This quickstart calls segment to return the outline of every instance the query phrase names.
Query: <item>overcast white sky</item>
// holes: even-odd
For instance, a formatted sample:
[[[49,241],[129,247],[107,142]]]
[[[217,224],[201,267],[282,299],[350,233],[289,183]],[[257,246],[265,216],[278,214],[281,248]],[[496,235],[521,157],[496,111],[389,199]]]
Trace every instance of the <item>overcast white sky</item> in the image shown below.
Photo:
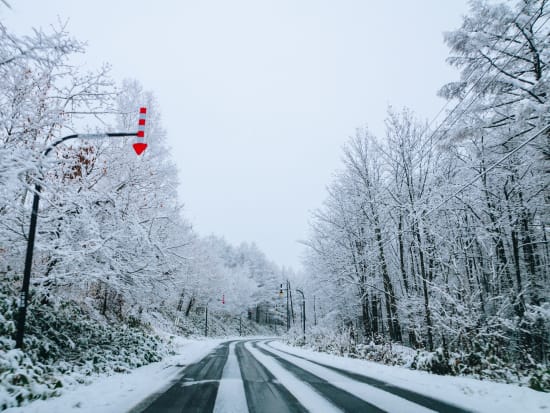
[[[445,63],[447,51],[441,32],[457,28],[467,10],[467,0],[186,0],[176,1],[110,0],[79,1],[71,0],[8,0],[13,10],[2,7],[0,18],[10,27],[22,34],[37,26],[46,27],[60,19],[69,21],[68,30],[78,39],[88,41],[87,65],[95,68],[103,62],[112,63],[115,79],[135,78],[157,95],[175,160],[180,170],[180,196],[186,207],[186,214],[200,234],[216,233],[233,243],[254,242],[276,263],[298,269],[303,247],[296,242],[307,237],[309,213],[321,205],[333,173],[340,165],[340,148],[357,127],[367,126],[376,133],[381,134],[387,105],[412,107],[420,117],[432,119],[445,102],[434,95],[441,85],[459,75]]]

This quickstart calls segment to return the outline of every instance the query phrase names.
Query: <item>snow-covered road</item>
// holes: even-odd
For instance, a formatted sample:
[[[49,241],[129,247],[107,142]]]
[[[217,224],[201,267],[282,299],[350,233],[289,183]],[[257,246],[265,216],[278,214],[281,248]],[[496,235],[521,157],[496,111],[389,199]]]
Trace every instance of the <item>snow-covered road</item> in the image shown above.
[[[274,348],[267,340],[224,343],[199,362],[187,368],[181,378],[166,391],[150,401],[146,407],[142,405],[132,412],[158,413],[167,412],[214,412],[218,413],[243,412],[324,412],[399,412],[422,413],[434,411],[457,413],[470,411],[453,404],[326,364]]]
[[[255,412],[268,413],[301,412],[325,413],[336,412],[493,412],[497,413],[516,412],[550,412],[550,394],[538,392],[525,387],[477,380],[471,378],[439,376],[395,366],[387,366],[372,362],[335,356],[288,346],[274,340],[255,338],[243,340],[182,340],[178,353],[160,362],[139,368],[130,373],[98,378],[89,385],[65,390],[61,397],[47,400],[40,400],[19,408],[7,409],[7,413],[53,413],[62,412],[97,413],[234,412]]]

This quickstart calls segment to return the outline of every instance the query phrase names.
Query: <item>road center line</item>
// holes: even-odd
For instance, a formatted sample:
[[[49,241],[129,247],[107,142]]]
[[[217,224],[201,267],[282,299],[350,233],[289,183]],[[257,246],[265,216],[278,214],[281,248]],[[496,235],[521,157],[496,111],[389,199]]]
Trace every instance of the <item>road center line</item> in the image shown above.
[[[248,413],[248,408],[241,373],[237,358],[235,352],[235,344],[234,342],[229,345],[229,354],[225,365],[223,371],[219,386],[213,411],[215,413]]]

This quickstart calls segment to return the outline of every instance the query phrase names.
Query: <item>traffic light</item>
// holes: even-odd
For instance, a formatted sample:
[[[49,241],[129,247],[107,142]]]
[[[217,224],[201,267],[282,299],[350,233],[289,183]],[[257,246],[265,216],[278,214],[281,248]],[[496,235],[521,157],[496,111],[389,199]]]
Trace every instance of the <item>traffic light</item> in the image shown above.
[[[282,282],[280,285],[279,298],[282,298],[283,296],[283,287]]]

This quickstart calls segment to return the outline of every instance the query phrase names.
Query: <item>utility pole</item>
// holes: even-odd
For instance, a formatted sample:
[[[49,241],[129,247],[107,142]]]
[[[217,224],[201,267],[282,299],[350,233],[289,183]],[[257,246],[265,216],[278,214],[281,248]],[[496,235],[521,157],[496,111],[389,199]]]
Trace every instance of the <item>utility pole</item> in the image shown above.
[[[24,269],[22,289],[20,293],[18,306],[19,308],[15,341],[16,341],[16,348],[23,349],[23,344],[26,316],[29,298],[29,291],[33,254],[41,190],[43,186],[37,181],[34,187],[34,193],[32,206],[31,219],[29,229]],[[104,133],[105,134],[75,134],[66,136],[57,140],[43,152],[42,157],[45,158],[58,145],[68,140],[75,139],[97,139],[109,137],[125,137],[134,136],[142,138],[144,135],[143,129],[145,125],[145,108],[140,108],[140,128],[139,132]],[[140,153],[145,149],[143,148]]]
[[[290,287],[290,281],[288,287],[288,288],[290,303],[290,312],[292,320],[292,323],[294,326],[295,322],[295,315],[293,306],[292,291]]]
[[[290,311],[289,304],[289,296],[290,284],[288,280],[287,279],[286,286],[286,292],[287,292],[286,296],[287,300],[286,299],[287,325],[287,332],[289,331],[290,327],[290,314],[289,309]]]
[[[316,310],[316,297],[314,294],[313,298],[313,302],[314,316],[314,323],[315,327],[317,325]]]
[[[205,337],[207,337],[208,333],[208,303],[206,303],[205,312]]]
[[[296,289],[297,292],[301,294],[302,298],[302,315],[301,319],[302,323],[303,333],[304,344],[305,344],[306,338],[305,331],[306,333],[306,322],[305,303],[305,297],[303,291],[299,289]]]

